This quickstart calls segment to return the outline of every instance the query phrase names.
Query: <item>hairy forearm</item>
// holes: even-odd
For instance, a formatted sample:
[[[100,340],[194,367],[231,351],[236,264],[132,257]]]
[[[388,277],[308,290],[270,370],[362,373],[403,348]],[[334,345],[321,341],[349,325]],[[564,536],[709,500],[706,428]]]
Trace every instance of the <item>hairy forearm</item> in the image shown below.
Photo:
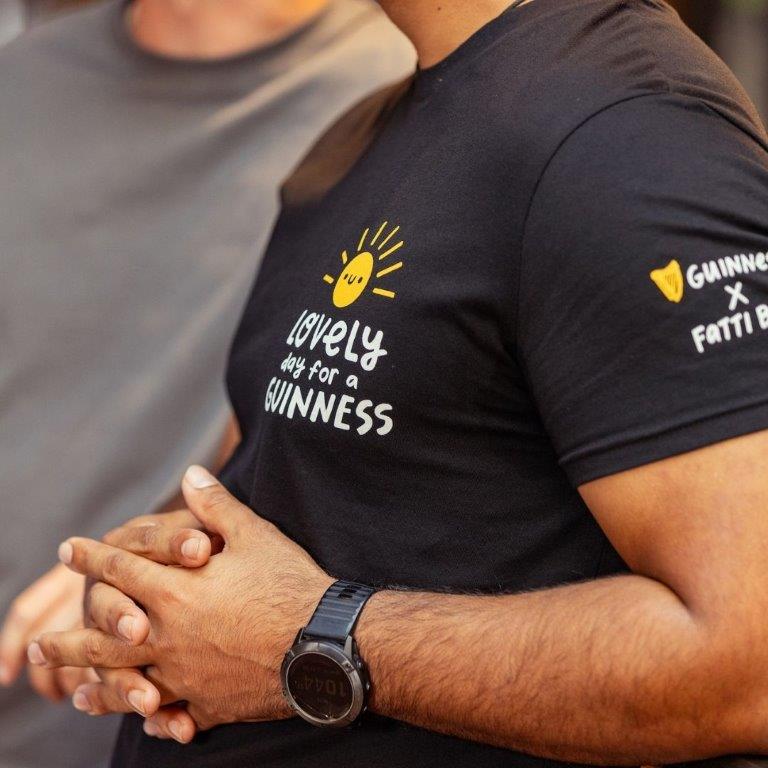
[[[370,667],[373,686],[371,708],[378,713],[436,731],[560,760],[614,764],[675,762],[731,753],[761,752],[757,724],[766,722],[765,706],[756,689],[755,664],[760,653],[733,634],[729,647],[666,586],[641,576],[629,575],[537,592],[503,596],[472,596],[386,591],[374,595],[365,610],[356,633],[363,657]]]

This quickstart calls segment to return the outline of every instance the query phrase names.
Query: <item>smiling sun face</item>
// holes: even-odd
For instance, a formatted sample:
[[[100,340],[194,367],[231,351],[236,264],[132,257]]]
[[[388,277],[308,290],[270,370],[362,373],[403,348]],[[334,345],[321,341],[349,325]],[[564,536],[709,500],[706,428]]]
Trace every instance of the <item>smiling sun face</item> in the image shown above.
[[[327,283],[334,286],[332,298],[334,306],[341,308],[351,305],[362,296],[372,279],[377,280],[403,267],[402,261],[387,265],[382,265],[382,269],[374,273],[374,269],[378,261],[383,261],[401,249],[405,245],[402,240],[389,247],[389,244],[401,228],[397,226],[383,237],[388,222],[384,221],[366,248],[366,242],[371,229],[366,229],[362,235],[355,255],[351,260],[346,249],[341,255],[343,269],[338,279],[326,274],[322,279]],[[372,294],[392,299],[397,295],[392,291],[376,286],[371,289]],[[373,251],[377,252],[375,257]]]

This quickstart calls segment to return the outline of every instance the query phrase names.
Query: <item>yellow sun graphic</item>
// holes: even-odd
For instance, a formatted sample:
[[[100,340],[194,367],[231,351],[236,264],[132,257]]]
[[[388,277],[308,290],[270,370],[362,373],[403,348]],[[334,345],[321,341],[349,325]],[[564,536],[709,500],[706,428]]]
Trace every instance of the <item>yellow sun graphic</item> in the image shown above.
[[[384,267],[374,274],[374,268],[377,262],[385,260],[400,250],[404,245],[403,239],[389,246],[400,230],[400,226],[395,227],[385,235],[389,222],[385,221],[379,228],[367,246],[366,242],[370,233],[370,227],[364,231],[358,245],[356,255],[350,260],[347,250],[341,253],[341,260],[344,267],[338,279],[326,274],[322,279],[327,283],[335,286],[333,292],[333,304],[340,309],[346,307],[356,302],[365,291],[373,276],[377,280],[403,267],[402,260]],[[391,299],[395,298],[395,292],[377,286],[372,288],[372,294]],[[375,257],[373,251],[377,251]]]

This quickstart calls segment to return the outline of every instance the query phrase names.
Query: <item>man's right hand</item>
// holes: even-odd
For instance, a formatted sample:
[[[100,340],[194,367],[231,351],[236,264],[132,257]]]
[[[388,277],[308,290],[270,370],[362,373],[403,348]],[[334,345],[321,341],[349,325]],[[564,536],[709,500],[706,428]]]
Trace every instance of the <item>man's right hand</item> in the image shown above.
[[[104,542],[165,565],[196,568],[206,564],[215,549],[221,546],[218,537],[202,532],[200,522],[186,509],[134,518],[124,525],[109,532],[104,538]],[[145,717],[157,713],[161,705],[168,704],[163,695],[138,669],[108,669],[96,668],[98,679],[79,685],[72,698],[73,705],[81,711],[94,715],[135,712]],[[103,583],[89,583],[86,587],[84,603],[85,626],[98,628],[131,645],[140,645],[146,641],[150,630],[149,622],[144,612],[135,602],[115,588]]]
[[[84,595],[84,579],[61,566],[56,566],[17,598],[0,634],[0,665],[4,671],[1,682],[6,685],[14,682],[24,665],[26,646],[43,632],[68,629],[78,623],[99,628],[132,645],[141,645],[149,634],[149,622],[141,608],[120,592],[103,583],[88,585]],[[48,670],[30,663],[30,678],[35,690],[53,701],[72,694],[74,707],[91,715],[135,711],[143,715],[155,714],[163,699],[157,688],[136,669],[102,670]],[[204,533],[198,520],[186,509],[134,518],[105,536],[105,542],[167,565],[195,568],[204,565],[222,543],[218,537]],[[62,612],[66,613],[67,626],[59,626]]]

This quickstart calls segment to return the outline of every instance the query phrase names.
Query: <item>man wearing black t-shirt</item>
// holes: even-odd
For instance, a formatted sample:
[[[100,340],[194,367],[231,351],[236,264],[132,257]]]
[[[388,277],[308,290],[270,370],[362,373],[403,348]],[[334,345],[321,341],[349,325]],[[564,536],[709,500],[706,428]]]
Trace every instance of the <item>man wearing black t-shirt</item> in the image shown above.
[[[146,667],[147,733],[190,741],[194,720],[205,732],[188,746],[147,738],[136,715],[126,721],[116,750],[115,766],[536,766],[564,761],[625,764],[673,762],[736,752],[768,752],[768,576],[763,554],[768,531],[768,136],[731,75],[661,0],[475,0],[389,0],[381,3],[419,50],[421,68],[415,79],[366,100],[327,133],[283,188],[283,211],[232,350],[228,385],[244,438],[218,484],[199,467],[189,470],[183,486],[193,515],[228,544],[200,571],[163,567],[128,551],[146,552],[149,538],[125,528],[103,544],[75,538],[61,546],[63,561],[129,594],[146,608],[148,619],[109,586],[92,595],[93,630],[43,638],[30,649],[37,662]],[[300,627],[333,623],[345,611],[314,610],[334,578],[375,586],[354,633],[372,685],[368,713],[348,731],[315,727],[293,716],[281,689],[280,664]],[[131,647],[106,634],[122,610],[143,624]],[[290,695],[322,688],[320,667],[304,681],[286,681]],[[95,685],[85,692],[100,712],[113,692]],[[356,601],[360,593],[346,586],[338,597]],[[185,702],[153,716],[158,703]]]

